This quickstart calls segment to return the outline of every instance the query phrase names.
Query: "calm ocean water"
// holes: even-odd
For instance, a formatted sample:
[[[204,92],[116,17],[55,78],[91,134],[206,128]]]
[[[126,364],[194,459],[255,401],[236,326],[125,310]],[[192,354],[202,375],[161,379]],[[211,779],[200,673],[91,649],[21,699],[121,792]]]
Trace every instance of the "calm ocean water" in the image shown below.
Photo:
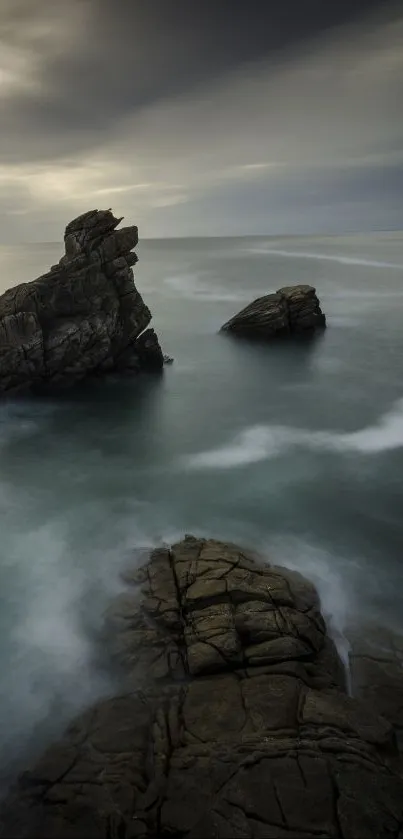
[[[153,322],[166,352],[176,358],[161,379],[110,382],[55,401],[0,405],[0,765],[3,769],[33,746],[43,745],[81,707],[112,688],[110,679],[93,642],[108,602],[120,586],[119,575],[134,546],[159,544],[190,532],[237,540],[263,550],[274,562],[297,568],[318,583],[325,612],[341,632],[350,617],[375,618],[403,630],[403,519],[403,234],[383,234],[368,236],[316,238],[178,240],[141,242],[135,279],[154,315]],[[325,336],[311,347],[248,346],[217,334],[220,325],[250,300],[283,285],[302,282],[315,285],[329,321]],[[0,247],[0,274],[2,289],[41,274],[61,256],[59,246]]]

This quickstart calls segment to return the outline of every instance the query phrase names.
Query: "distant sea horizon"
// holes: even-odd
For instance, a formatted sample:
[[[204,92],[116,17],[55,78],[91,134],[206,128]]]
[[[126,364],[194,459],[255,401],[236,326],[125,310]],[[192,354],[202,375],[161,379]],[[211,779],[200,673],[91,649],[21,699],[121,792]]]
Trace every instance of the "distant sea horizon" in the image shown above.
[[[228,239],[256,239],[267,238],[279,240],[319,238],[324,239],[332,239],[361,236],[366,237],[381,235],[403,235],[403,228],[397,227],[379,228],[368,230],[363,230],[359,228],[355,230],[346,230],[323,232],[304,232],[280,233],[268,232],[243,234],[245,233],[182,235],[154,236],[141,236],[141,229],[139,225],[139,247],[141,242],[166,241],[205,240]],[[0,248],[15,247],[33,245],[46,247],[55,246],[59,244],[63,247],[63,227],[61,231],[60,240],[47,240],[18,241],[12,242],[0,239]],[[123,219],[122,226],[130,223],[129,217]]]

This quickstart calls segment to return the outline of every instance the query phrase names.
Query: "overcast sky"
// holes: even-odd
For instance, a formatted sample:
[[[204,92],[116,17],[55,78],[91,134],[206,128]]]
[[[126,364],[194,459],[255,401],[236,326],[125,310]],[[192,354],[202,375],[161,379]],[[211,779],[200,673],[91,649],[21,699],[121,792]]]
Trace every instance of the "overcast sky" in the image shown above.
[[[0,0],[0,241],[7,242],[60,240],[65,223],[86,209],[111,207],[129,223],[138,223],[141,236],[267,234],[403,228],[403,16],[401,4],[360,0],[184,0]]]

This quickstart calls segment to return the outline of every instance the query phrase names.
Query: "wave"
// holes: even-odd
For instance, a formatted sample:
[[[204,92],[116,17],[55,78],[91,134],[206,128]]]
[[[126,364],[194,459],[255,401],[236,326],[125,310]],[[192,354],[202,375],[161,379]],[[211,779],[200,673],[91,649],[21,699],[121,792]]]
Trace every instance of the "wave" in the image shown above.
[[[285,451],[299,447],[340,453],[377,454],[403,447],[403,398],[393,405],[393,409],[381,416],[376,424],[351,433],[319,431],[311,431],[303,429],[261,425],[251,427],[238,434],[227,445],[185,457],[183,463],[187,469],[230,469],[278,457]]]
[[[322,613],[326,622],[328,631],[335,644],[345,669],[348,689],[351,694],[351,678],[349,657],[350,645],[346,634],[353,615],[362,620],[364,616],[360,613],[360,598],[357,593],[363,594],[363,571],[362,562],[355,556],[341,556],[315,544],[283,533],[280,533],[270,537],[269,541],[262,544],[261,551],[265,556],[275,557],[277,567],[284,567],[301,574],[315,585],[319,595]]]
[[[0,486],[2,537],[2,560],[0,570],[0,582],[3,592],[7,592],[2,611],[2,638],[0,642],[0,656],[3,672],[7,672],[7,692],[3,690],[0,705],[0,798],[2,792],[3,774],[12,777],[38,748],[42,749],[61,734],[67,722],[94,702],[116,691],[115,674],[109,667],[108,651],[99,643],[106,612],[114,598],[126,590],[120,575],[144,562],[144,554],[161,542],[138,524],[145,510],[134,503],[109,511],[97,499],[62,505],[56,510],[48,510],[39,495],[30,503],[26,494],[2,482]]]
[[[334,254],[322,254],[317,252],[299,251],[291,251],[283,249],[267,248],[249,248],[248,253],[263,255],[272,255],[293,258],[297,258],[335,262],[344,265],[379,268],[385,268],[403,270],[403,264],[372,260],[356,257],[349,257],[344,255]]]

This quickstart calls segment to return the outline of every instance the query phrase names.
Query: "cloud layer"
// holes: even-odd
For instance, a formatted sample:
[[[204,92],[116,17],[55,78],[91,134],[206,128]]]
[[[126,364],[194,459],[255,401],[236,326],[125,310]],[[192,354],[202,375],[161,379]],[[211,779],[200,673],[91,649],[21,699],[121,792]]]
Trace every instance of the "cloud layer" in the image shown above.
[[[245,16],[244,4],[233,2],[231,19],[225,12],[225,4],[206,2],[189,5],[181,0],[147,1],[70,0],[69,4],[57,4],[48,0],[2,0],[0,15],[0,99],[2,131],[0,141],[0,235],[3,242],[59,239],[67,219],[89,208],[110,206],[139,224],[143,236],[296,232],[399,226],[403,208],[403,111],[400,92],[403,69],[403,16],[394,5],[369,15],[367,9],[377,3],[330,3],[314,16],[317,3],[297,4],[288,0],[276,11],[255,0]]]

